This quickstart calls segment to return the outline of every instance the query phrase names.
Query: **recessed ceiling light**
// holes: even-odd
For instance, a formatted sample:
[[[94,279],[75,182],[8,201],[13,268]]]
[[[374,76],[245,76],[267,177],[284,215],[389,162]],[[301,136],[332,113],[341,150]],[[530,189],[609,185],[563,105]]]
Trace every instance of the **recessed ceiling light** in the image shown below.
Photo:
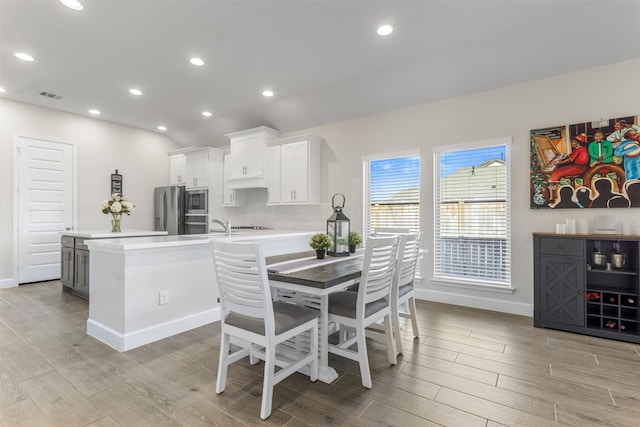
[[[7,92],[5,91],[7,90],[2,87],[0,87],[0,93],[2,93]]]
[[[167,127],[163,126],[158,126],[157,129],[161,131],[166,131],[167,129]]]
[[[14,54],[16,57],[22,60],[31,62],[35,59],[31,56],[25,53],[24,53],[19,52]]]
[[[74,10],[82,10],[83,6],[79,1],[75,0],[60,0],[61,3],[67,7]]]
[[[389,25],[381,25],[377,30],[377,34],[381,36],[385,36],[390,35],[393,31],[393,27]]]
[[[195,57],[190,59],[190,63],[197,66],[202,66],[204,65],[204,61],[202,59]]]
[[[133,88],[129,90],[129,93],[133,94],[131,95],[141,96],[142,94],[142,92],[138,89]]]
[[[208,111],[204,111],[203,113],[202,111],[202,115],[206,117],[211,117],[212,115],[212,113]]]
[[[262,92],[263,96],[267,97],[271,97],[274,96],[274,92],[270,90],[265,90]]]
[[[89,112],[90,114],[95,115],[99,115],[102,113],[98,110],[94,109],[90,109]]]

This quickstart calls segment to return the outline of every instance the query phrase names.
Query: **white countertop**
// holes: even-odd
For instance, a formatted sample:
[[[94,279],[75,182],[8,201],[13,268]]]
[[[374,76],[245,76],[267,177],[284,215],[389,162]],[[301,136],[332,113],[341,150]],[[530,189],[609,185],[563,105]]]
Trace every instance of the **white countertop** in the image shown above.
[[[108,230],[86,230],[84,231],[63,231],[59,234],[66,236],[83,238],[88,239],[102,239],[125,238],[129,238],[145,236],[165,236],[169,233],[165,231],[133,230],[125,230],[115,233]]]
[[[308,237],[309,238],[318,232],[304,231],[270,230],[242,230],[233,232],[231,237],[227,238],[224,233],[216,233],[196,235],[178,235],[154,236],[123,238],[117,238],[94,240],[86,242],[90,249],[96,248],[105,249],[125,250],[148,249],[170,247],[189,246],[207,244],[214,240],[245,241],[282,239],[299,237],[300,238]]]

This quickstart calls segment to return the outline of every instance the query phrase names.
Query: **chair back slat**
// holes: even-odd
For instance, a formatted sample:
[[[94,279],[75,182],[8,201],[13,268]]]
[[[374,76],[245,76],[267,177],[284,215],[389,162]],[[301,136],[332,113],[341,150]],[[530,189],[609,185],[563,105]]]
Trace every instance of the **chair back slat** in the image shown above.
[[[240,314],[263,319],[273,318],[273,308],[271,302],[271,296],[266,273],[266,264],[261,245],[254,243],[242,243],[213,241],[214,263],[221,304],[222,315],[225,319],[230,311]]]
[[[363,263],[363,268],[359,290],[356,310],[360,310],[364,311],[365,305],[383,298],[389,299],[395,268],[398,249],[398,242],[399,238],[396,236],[386,236],[384,237],[373,237],[368,239],[365,251],[365,255]]]
[[[399,247],[398,262],[395,275],[396,274],[398,286],[402,286],[410,283],[414,280],[417,264],[419,257],[420,246],[421,242],[422,232],[418,232],[404,235],[402,235]]]

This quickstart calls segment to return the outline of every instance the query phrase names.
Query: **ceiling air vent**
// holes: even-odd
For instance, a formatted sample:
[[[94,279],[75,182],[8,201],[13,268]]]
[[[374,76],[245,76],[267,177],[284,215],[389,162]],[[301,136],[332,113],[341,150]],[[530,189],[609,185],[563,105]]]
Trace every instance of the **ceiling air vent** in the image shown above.
[[[62,98],[62,96],[47,92],[43,91],[39,93],[41,94],[40,95],[45,97],[54,99],[58,100]]]

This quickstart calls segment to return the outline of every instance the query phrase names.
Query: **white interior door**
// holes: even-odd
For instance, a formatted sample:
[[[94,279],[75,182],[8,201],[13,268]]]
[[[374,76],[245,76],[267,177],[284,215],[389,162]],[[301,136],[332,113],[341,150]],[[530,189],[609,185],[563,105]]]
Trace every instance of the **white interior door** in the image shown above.
[[[18,196],[18,283],[26,283],[60,278],[60,231],[73,229],[73,146],[69,144],[20,136],[17,145],[17,153],[19,169]]]

